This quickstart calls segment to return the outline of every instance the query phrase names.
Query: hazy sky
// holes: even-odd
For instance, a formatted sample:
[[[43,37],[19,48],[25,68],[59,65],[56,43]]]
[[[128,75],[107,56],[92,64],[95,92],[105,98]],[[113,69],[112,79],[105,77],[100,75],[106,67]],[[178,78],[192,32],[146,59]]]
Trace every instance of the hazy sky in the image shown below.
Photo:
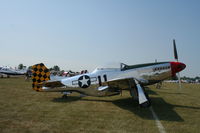
[[[87,69],[91,71],[97,67],[108,63],[119,62],[130,64],[146,63],[153,62],[157,59],[159,61],[174,61],[172,41],[175,37],[179,56],[179,60],[187,65],[187,68],[183,71],[181,75],[190,76],[200,76],[200,61],[199,57],[200,47],[200,0],[0,0],[0,65],[18,66],[19,63],[29,66],[38,63],[43,62],[49,67],[57,65],[66,70],[70,69],[77,70]]]

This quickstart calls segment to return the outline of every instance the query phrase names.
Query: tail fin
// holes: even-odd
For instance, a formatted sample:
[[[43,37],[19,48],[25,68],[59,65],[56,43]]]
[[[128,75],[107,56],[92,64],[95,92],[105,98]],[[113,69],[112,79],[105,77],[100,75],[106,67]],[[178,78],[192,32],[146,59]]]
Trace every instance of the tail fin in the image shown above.
[[[51,80],[50,79],[50,72],[48,68],[42,63],[34,65],[32,67],[32,79],[33,83],[32,84],[32,88],[37,91],[41,91],[42,89],[41,85],[38,85],[41,83],[45,81]]]

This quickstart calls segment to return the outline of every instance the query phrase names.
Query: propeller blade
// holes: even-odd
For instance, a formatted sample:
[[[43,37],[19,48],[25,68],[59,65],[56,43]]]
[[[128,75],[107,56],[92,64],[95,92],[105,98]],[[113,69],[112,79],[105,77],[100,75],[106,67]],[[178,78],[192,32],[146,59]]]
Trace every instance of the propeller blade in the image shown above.
[[[173,39],[173,43],[174,51],[174,57],[177,62],[178,62],[178,55],[176,45],[175,39]],[[179,84],[179,89],[183,88],[182,87],[181,84],[180,73],[178,71],[177,75]]]
[[[175,39],[173,39],[173,43],[174,51],[174,57],[178,62],[178,55],[176,45]]]
[[[177,73],[178,77],[179,87],[179,89],[182,89],[180,76],[180,73]]]

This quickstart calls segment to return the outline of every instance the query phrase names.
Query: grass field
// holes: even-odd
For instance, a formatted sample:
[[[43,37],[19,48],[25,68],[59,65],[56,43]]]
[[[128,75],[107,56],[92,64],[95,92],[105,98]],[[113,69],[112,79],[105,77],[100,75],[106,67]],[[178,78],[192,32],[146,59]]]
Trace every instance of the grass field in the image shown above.
[[[98,133],[124,133],[128,132],[141,133],[160,133],[155,123],[155,121],[149,108],[142,108],[138,107],[137,102],[132,100],[128,92],[124,92],[121,96],[105,97],[101,98],[91,97],[86,97],[80,98],[78,93],[73,94],[66,100],[61,99],[61,93],[42,93],[36,92],[31,89],[31,82],[26,82],[21,78],[12,78],[6,79],[0,79],[0,133],[21,133],[25,132],[30,133],[55,133],[53,132],[62,133],[66,132],[73,133],[85,132]],[[152,103],[153,108],[167,132],[172,133],[196,133],[200,132],[200,85],[192,84],[183,84],[182,90],[178,90],[178,85],[176,84],[165,83],[162,89],[155,89],[154,86],[150,86],[151,90],[148,90]]]

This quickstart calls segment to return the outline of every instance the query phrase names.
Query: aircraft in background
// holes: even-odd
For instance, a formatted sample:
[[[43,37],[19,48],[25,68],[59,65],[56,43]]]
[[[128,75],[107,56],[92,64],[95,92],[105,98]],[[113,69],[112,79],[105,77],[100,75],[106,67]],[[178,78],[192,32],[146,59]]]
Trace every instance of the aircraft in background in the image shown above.
[[[50,79],[50,73],[43,63],[37,64],[32,66],[32,82],[33,80],[32,86],[34,90],[42,92],[61,92],[64,94],[63,97],[67,98],[67,95],[73,92],[77,92],[84,95],[101,97],[106,96],[110,96],[117,95],[121,94],[123,90],[129,90],[132,97],[136,100],[138,100],[139,105],[142,107],[149,107],[151,104],[148,94],[145,90],[145,86],[146,86],[158,83],[164,80],[174,76],[181,71],[185,69],[186,65],[178,61],[178,56],[176,48],[175,40],[173,41],[174,47],[174,56],[177,61],[167,62],[158,62],[142,64],[134,65],[127,65],[122,63],[118,68],[96,68],[93,72],[65,78],[59,79]]]
[[[9,67],[0,67],[0,73],[3,77],[3,75],[7,75],[7,77],[11,76],[12,74],[12,76],[21,75],[25,75],[25,74],[27,71],[27,69],[17,70],[13,69]]]

